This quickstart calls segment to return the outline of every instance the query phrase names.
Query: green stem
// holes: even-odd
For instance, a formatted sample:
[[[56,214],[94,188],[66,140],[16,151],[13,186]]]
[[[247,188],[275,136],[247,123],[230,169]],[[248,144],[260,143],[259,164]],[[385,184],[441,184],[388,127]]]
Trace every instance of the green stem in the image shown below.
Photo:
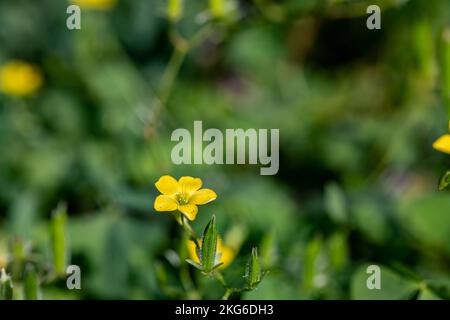
[[[167,102],[173,87],[175,79],[178,74],[182,64],[188,52],[188,48],[182,47],[176,47],[169,61],[169,63],[164,73],[161,81],[160,94],[159,93],[161,104],[165,105]]]
[[[166,105],[171,95],[176,78],[186,57],[190,50],[191,50],[201,43],[209,35],[212,30],[211,26],[207,25],[198,31],[191,39],[187,40],[180,35],[175,29],[175,26],[172,25],[169,33],[169,37],[173,45],[174,49],[167,66],[163,74],[159,91],[159,97],[154,104],[153,119],[154,124],[162,110]]]
[[[245,291],[249,291],[245,288],[226,288],[226,290],[224,294],[221,299],[224,300],[228,300],[232,294],[237,293],[239,293]]]
[[[222,300],[228,300],[231,295],[234,291],[232,288],[230,288],[226,289],[226,290],[223,296],[222,295]]]
[[[214,274],[215,278],[225,290],[225,292],[223,296],[222,295],[222,300],[228,300],[230,296],[234,293],[238,293],[247,290],[244,288],[237,288],[229,287],[224,278],[222,274],[218,271],[217,270]]]
[[[181,216],[180,221],[181,219],[181,224],[183,228],[188,235],[191,240],[194,241],[195,244],[198,249],[200,249],[200,245],[198,241],[198,238],[195,232],[192,228],[189,222],[184,215],[180,214]]]

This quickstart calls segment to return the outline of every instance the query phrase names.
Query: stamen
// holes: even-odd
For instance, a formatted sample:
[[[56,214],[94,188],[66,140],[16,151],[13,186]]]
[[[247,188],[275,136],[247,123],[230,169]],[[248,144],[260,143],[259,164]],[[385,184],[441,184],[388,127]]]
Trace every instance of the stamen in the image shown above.
[[[176,195],[177,199],[177,200],[180,205],[184,205],[188,204],[188,198],[186,194],[184,193],[180,193]]]

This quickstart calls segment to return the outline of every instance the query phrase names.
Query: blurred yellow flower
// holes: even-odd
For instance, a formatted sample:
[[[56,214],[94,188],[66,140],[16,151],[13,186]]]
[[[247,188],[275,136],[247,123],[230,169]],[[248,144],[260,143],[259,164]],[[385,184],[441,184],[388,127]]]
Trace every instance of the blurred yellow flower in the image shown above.
[[[1,246],[0,249],[0,270],[7,267],[7,264],[8,260],[7,255],[6,253],[2,251]]]
[[[230,247],[224,245],[222,240],[219,236],[217,243],[217,257],[219,257],[217,263],[223,263],[220,267],[220,268],[224,268],[228,266],[233,260],[234,259],[236,254],[234,250]],[[191,260],[198,264],[200,264],[200,260],[197,254],[195,242],[191,240],[190,239],[187,243],[188,252]],[[199,243],[201,247],[201,240],[199,240]]]
[[[190,220],[194,220],[198,212],[198,208],[197,205],[202,205],[210,202],[216,199],[217,197],[216,193],[210,189],[201,189],[202,185],[202,179],[190,177],[189,176],[181,177],[178,181],[171,176],[165,175],[160,178],[155,184],[156,187],[162,194],[155,199],[154,206],[155,210],[160,212],[163,211],[173,211],[178,210]]]
[[[433,148],[441,152],[445,153],[450,154],[450,134],[445,134],[436,140],[433,144]],[[449,122],[449,132],[450,130],[450,120]]]
[[[115,6],[117,2],[117,0],[71,0],[72,3],[86,9],[87,9],[108,10]]]
[[[37,67],[31,65],[25,62],[16,60],[17,61],[12,61],[0,67],[0,91],[8,95],[22,97],[30,95],[37,91],[41,87],[43,79],[41,74]]]
[[[167,7],[167,14],[169,18],[171,21],[175,21],[179,20],[183,12],[183,0],[169,0]]]
[[[433,148],[441,152],[450,154],[450,134],[446,134],[442,136],[433,143]]]

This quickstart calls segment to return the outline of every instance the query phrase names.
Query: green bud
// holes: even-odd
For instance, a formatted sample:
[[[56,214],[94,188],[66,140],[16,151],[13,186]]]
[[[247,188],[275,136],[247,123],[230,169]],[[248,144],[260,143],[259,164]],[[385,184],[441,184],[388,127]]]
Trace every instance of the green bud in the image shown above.
[[[215,216],[213,215],[210,221],[207,225],[203,233],[202,239],[200,260],[202,269],[203,272],[207,273],[211,273],[216,267],[216,255],[218,235],[217,229],[215,221]]]
[[[261,279],[261,268],[256,247],[252,248],[252,252],[248,262],[247,265],[245,277],[246,283],[249,289],[253,289],[260,283]]]
[[[340,224],[344,224],[348,222],[348,210],[344,192],[338,184],[334,183],[331,183],[326,186],[325,191],[325,207],[326,211],[329,216],[335,223]]]

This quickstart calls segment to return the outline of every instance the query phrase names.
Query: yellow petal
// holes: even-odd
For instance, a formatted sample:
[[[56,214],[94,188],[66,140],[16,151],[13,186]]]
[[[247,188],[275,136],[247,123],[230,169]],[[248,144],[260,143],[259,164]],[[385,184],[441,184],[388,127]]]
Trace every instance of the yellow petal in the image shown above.
[[[218,262],[223,263],[220,268],[224,268],[228,266],[233,260],[235,256],[235,251],[229,247],[223,245],[221,238],[218,239],[217,248],[217,252],[221,254],[220,261]]]
[[[191,260],[197,263],[200,263],[200,260],[197,254],[196,246],[194,242],[195,241],[189,240],[187,243],[187,247],[189,256]]]
[[[433,148],[441,152],[447,153],[450,154],[450,134],[445,134],[434,142],[433,144]]]
[[[178,204],[175,199],[169,196],[165,195],[159,195],[155,200],[154,205],[154,209],[157,211],[173,211],[177,209],[178,208]]]
[[[198,212],[198,208],[196,205],[192,204],[185,204],[187,205],[182,205],[178,206],[178,210],[185,215],[188,219],[192,221],[195,220],[196,217]]]
[[[7,265],[7,260],[6,256],[2,256],[0,252],[0,271],[3,267],[4,268],[6,269]]]
[[[180,186],[178,182],[173,177],[167,175],[160,177],[160,178],[155,184],[156,187],[162,194],[167,195],[172,195],[176,193],[180,192]]]
[[[202,183],[201,179],[187,176],[186,176],[179,178],[179,184],[182,190],[182,192],[189,196],[190,195],[201,188],[202,184]]]
[[[216,199],[217,197],[216,193],[213,190],[209,189],[202,189],[197,191],[189,198],[189,202],[193,204],[200,205],[202,205],[212,201]]]
[[[222,240],[219,236],[218,238],[217,247],[217,255],[220,255],[220,259],[218,262],[223,264],[219,268],[224,268],[228,266],[234,259],[236,255],[234,250],[231,248],[224,245]],[[190,259],[197,263],[200,263],[200,260],[197,254],[196,246],[194,242],[195,241],[190,240],[186,242],[187,246],[188,252]],[[201,245],[202,245],[201,240],[198,240],[201,247]]]

